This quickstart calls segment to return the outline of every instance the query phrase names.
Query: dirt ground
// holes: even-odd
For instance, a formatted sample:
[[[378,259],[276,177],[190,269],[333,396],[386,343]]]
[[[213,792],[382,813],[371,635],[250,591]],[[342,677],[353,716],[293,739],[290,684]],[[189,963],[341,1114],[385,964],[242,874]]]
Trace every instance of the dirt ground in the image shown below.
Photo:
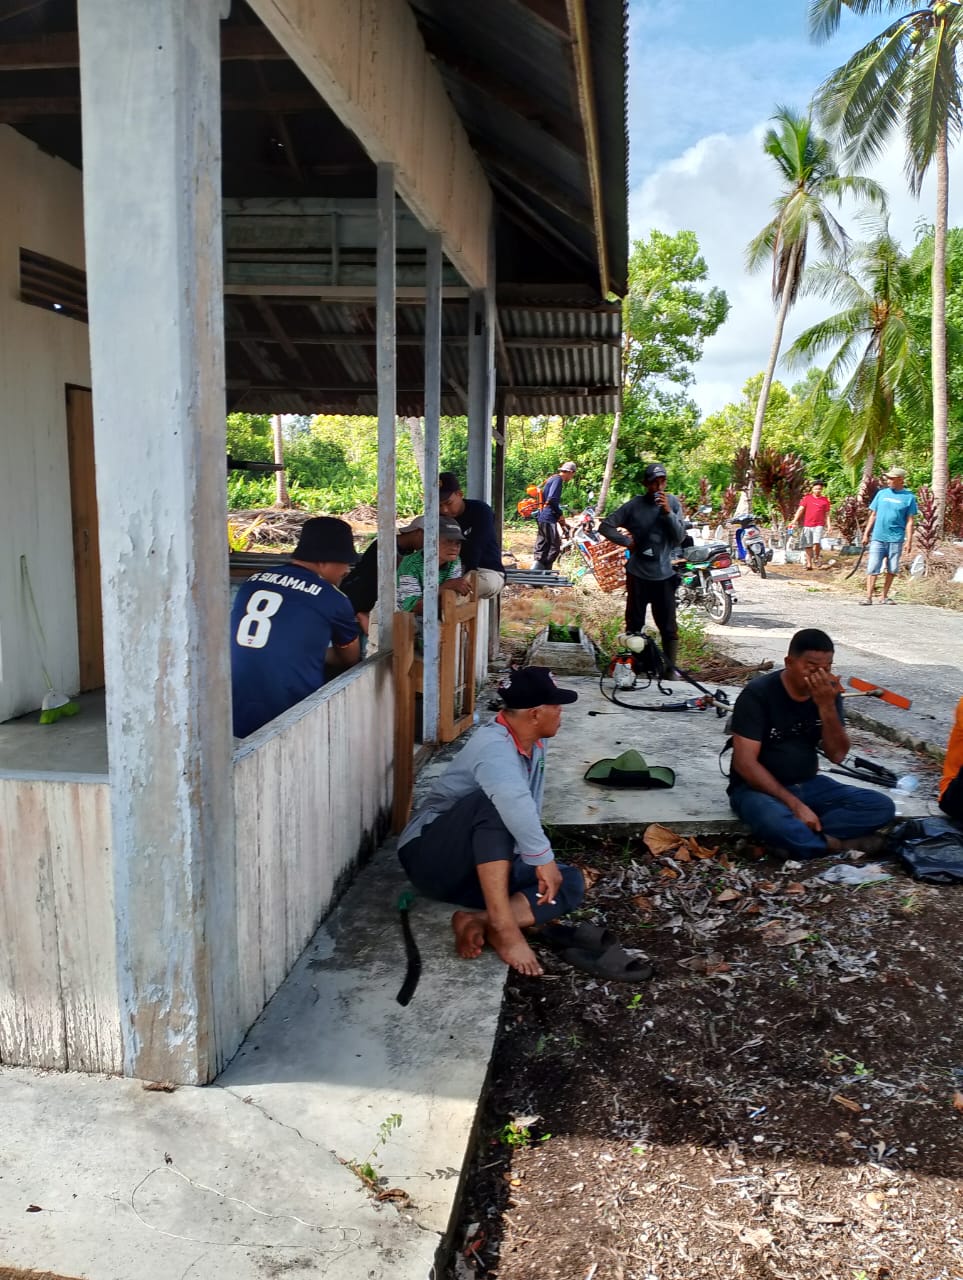
[[[963,1275],[963,1004],[959,982],[963,961],[959,889],[918,885],[892,865],[893,879],[856,889],[819,881],[827,863],[778,865],[744,843],[655,856],[638,840],[630,844],[601,843],[579,859],[596,875],[582,915],[607,925],[656,964],[656,976],[645,984],[606,983],[574,971],[543,948],[546,978],[510,978],[490,1087],[450,1276],[529,1280],[911,1280],[959,1280]]]
[[[604,924],[656,966],[651,982],[608,983],[575,971],[543,946],[544,978],[510,976],[488,1092],[447,1278],[457,1280],[963,1280],[963,1031],[961,889],[918,885],[894,863],[884,864],[892,878],[856,888],[819,881],[831,862],[782,865],[742,839],[653,852],[643,840],[560,850],[586,868],[591,884],[581,917]],[[931,789],[938,769],[921,760],[917,772]],[[545,599],[542,612],[563,615],[566,602]]]

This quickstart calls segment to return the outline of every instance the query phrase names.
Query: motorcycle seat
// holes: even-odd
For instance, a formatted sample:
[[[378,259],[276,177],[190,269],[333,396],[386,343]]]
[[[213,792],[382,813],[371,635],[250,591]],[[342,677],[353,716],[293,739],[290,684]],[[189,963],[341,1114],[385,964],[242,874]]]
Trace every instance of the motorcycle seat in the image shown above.
[[[690,548],[685,552],[685,557],[689,563],[698,564],[706,563],[721,552],[728,549],[725,544],[715,543],[705,546],[698,546]]]

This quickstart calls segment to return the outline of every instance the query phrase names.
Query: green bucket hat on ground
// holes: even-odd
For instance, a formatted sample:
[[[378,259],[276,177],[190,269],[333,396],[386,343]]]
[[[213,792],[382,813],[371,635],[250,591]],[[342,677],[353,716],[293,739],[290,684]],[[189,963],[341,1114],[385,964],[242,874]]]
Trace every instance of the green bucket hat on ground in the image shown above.
[[[666,789],[675,786],[675,773],[671,768],[660,766],[648,766],[641,754],[634,749],[628,749],[616,758],[605,758],[590,765],[584,776],[584,780],[600,785],[623,788],[652,789]]]

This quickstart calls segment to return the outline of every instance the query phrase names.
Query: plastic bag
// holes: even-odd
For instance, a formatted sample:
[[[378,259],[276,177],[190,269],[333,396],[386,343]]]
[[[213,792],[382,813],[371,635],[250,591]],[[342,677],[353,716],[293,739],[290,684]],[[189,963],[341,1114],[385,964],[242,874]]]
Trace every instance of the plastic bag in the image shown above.
[[[910,565],[909,570],[912,577],[920,577],[924,575],[926,564],[925,557],[921,554],[917,554]]]
[[[906,869],[915,879],[934,884],[963,883],[963,827],[946,817],[930,817],[909,819],[895,828],[890,835],[890,847],[898,855]]]

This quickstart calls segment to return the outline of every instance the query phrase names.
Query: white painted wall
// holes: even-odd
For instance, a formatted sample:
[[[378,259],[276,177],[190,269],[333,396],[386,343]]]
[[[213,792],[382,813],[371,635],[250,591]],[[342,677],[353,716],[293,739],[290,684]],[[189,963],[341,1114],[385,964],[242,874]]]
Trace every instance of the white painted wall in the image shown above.
[[[20,556],[26,554],[47,644],[47,665],[54,684],[69,694],[76,691],[79,675],[65,409],[65,385],[90,386],[88,328],[80,322],[19,302],[19,251],[22,246],[83,269],[84,265],[81,172],[47,155],[11,128],[0,125],[0,474],[0,722],[40,706],[45,690],[36,648],[21,599]]]

